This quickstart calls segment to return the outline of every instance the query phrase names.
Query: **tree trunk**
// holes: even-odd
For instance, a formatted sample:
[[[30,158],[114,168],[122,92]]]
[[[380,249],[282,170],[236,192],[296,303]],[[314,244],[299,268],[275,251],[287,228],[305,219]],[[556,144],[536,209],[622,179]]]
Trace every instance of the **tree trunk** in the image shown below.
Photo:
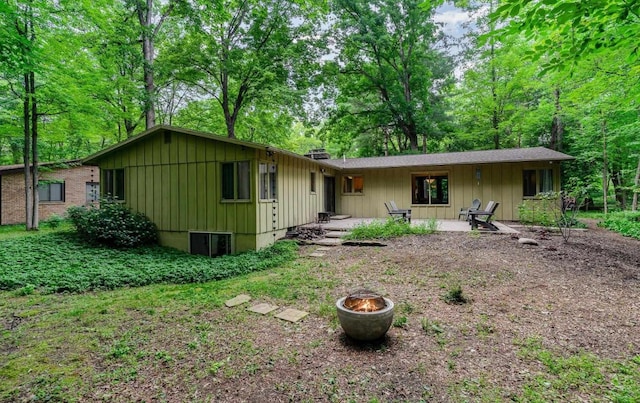
[[[611,175],[611,181],[613,185],[614,189],[615,199],[618,204],[622,210],[626,210],[626,193],[624,189],[623,177],[619,169],[616,169]]]
[[[495,66],[493,62],[494,55],[495,51],[494,43],[492,41],[491,48],[491,58],[492,62],[491,71],[491,77],[492,83],[491,88],[493,103],[492,118],[493,140],[495,149],[500,149],[499,123],[498,104],[496,87],[497,75]]]
[[[143,66],[144,76],[145,100],[144,109],[146,129],[149,129],[155,125],[155,88],[153,67],[154,59],[154,40],[153,36],[154,30],[152,25],[153,15],[153,0],[146,0],[146,4],[139,0],[136,4],[137,13],[139,22],[142,29],[142,46],[144,62]]]
[[[31,113],[31,146],[32,158],[31,162],[32,166],[32,174],[31,178],[32,186],[31,190],[32,192],[32,230],[37,230],[39,225],[39,202],[38,181],[39,171],[38,166],[39,162],[38,153],[38,125],[37,121],[38,117],[35,81],[35,72],[29,72],[30,79]]]
[[[634,182],[635,188],[633,193],[632,210],[633,211],[637,211],[638,209],[638,194],[640,190],[640,158],[639,156]]]
[[[555,104],[555,108],[554,115],[552,119],[551,132],[550,144],[550,148],[557,151],[562,151],[562,141],[564,128],[561,116],[560,92],[560,88],[556,87],[554,91]]]
[[[24,73],[24,88],[23,111],[23,123],[24,145],[23,155],[24,169],[25,197],[25,222],[27,231],[33,229],[33,217],[32,210],[33,204],[32,199],[33,193],[31,189],[32,185],[31,174],[31,132],[30,128],[31,122],[30,113],[31,113],[29,84],[30,78],[29,73]]]
[[[603,196],[603,211],[605,215],[608,213],[608,204],[607,200],[608,188],[608,160],[607,153],[606,130],[606,121],[603,120],[602,124],[603,146],[603,163],[602,174]]]

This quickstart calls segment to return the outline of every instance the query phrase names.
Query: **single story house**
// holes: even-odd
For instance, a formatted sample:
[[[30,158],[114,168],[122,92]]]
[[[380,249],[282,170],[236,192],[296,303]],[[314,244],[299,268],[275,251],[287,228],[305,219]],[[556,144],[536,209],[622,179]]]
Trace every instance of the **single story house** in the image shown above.
[[[99,195],[99,167],[82,165],[80,159],[62,162],[47,162],[39,164],[39,184],[38,188],[39,198],[39,220],[45,220],[55,214],[63,217],[67,209],[72,206],[84,205],[96,201]],[[26,218],[24,168],[23,164],[0,166],[0,225],[25,223]]]
[[[214,256],[234,252],[261,248],[284,236],[288,230],[317,220],[319,212],[335,212],[356,217],[387,217],[384,201],[394,200],[402,208],[411,208],[414,218],[457,219],[460,208],[468,205],[473,198],[480,198],[485,204],[491,199],[501,202],[496,219],[516,220],[518,204],[542,191],[560,189],[560,162],[573,157],[544,148],[535,148],[334,160],[300,155],[273,147],[170,126],[157,126],[86,158],[83,163],[98,165],[101,171],[102,193],[116,197],[132,209],[148,216],[158,227],[161,244],[198,254]]]

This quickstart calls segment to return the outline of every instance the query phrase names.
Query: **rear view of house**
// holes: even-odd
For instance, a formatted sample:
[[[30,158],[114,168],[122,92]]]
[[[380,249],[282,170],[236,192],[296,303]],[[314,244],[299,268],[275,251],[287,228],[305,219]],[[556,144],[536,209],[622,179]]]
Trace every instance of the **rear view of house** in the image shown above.
[[[99,193],[99,168],[95,166],[82,166],[79,160],[57,163],[39,163],[39,184],[38,188],[39,198],[39,216],[41,220],[45,220],[55,214],[62,216],[69,207],[88,204],[97,200]],[[25,223],[25,196],[24,165],[10,165],[8,166],[0,166],[0,225]]]
[[[325,187],[323,177],[333,175],[333,169],[326,163],[272,147],[194,131],[164,126],[158,126],[86,158],[85,163],[98,164],[102,171],[101,192],[119,200],[132,209],[146,215],[157,225],[161,244],[197,254],[215,256],[242,251],[259,249],[284,236],[288,229],[316,220],[319,211],[325,211]]]
[[[289,229],[327,218],[333,213],[360,218],[383,218],[388,216],[383,203],[394,200],[401,208],[411,209],[413,218],[457,219],[460,211],[476,198],[501,203],[495,219],[518,220],[518,206],[523,200],[535,198],[539,192],[560,190],[560,163],[573,157],[543,147],[531,148],[330,160],[325,152],[313,152],[305,156],[264,145],[168,126],[158,126],[86,158],[84,162],[101,166],[101,194],[117,198],[128,207],[149,217],[158,227],[161,244],[193,253],[214,256],[235,252],[259,249],[284,236]]]

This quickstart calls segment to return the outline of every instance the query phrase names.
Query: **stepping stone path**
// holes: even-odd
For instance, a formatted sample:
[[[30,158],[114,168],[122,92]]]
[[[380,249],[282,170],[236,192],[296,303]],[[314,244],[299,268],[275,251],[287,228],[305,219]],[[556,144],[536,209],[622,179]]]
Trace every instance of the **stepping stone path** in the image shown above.
[[[284,311],[277,314],[276,317],[287,321],[294,322],[294,323],[298,321],[304,317],[308,315],[308,313],[303,311],[298,310],[289,308]]]
[[[309,314],[307,312],[289,308],[275,315],[277,318],[292,322],[297,322]],[[249,311],[265,315],[278,309],[280,307],[266,303],[260,303],[247,308]],[[250,296],[245,294],[241,294],[224,302],[226,307],[234,307],[245,303],[251,300]]]
[[[243,304],[251,300],[251,298],[249,295],[241,294],[231,299],[226,301],[225,304],[228,307],[232,307]]]
[[[323,253],[318,252],[314,252],[307,255],[310,257],[323,257],[326,255]]]
[[[246,308],[250,311],[264,315],[278,309],[278,306],[273,305],[266,303],[261,303],[248,308]]]

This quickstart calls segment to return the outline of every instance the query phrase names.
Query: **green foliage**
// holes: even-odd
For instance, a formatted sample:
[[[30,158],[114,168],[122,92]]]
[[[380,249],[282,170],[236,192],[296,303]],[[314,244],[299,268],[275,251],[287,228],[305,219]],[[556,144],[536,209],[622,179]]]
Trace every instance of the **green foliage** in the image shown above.
[[[358,225],[351,230],[349,235],[345,236],[344,239],[352,240],[369,239],[385,239],[407,235],[428,234],[433,234],[437,228],[437,221],[432,219],[425,223],[414,225],[404,221],[389,218],[385,221],[375,220],[370,223],[365,223]]]
[[[589,394],[607,397],[606,401],[623,402],[634,402],[640,400],[640,356],[636,356],[622,362],[600,359],[594,355],[585,352],[566,356],[557,354],[544,348],[539,338],[531,338],[519,343],[520,349],[518,353],[522,359],[539,362],[543,365],[544,370],[531,376],[525,385],[521,397],[523,401],[554,401],[563,400],[574,391],[579,391]]]
[[[91,243],[117,247],[135,247],[157,243],[157,228],[147,217],[140,213],[133,212],[120,203],[107,199],[101,199],[99,206],[90,205],[90,207],[78,206],[69,208],[67,214],[81,238]]]
[[[192,255],[172,249],[155,246],[150,246],[120,250],[104,247],[88,247],[77,237],[72,234],[53,234],[41,235],[35,243],[32,237],[16,238],[2,241],[0,249],[0,290],[30,289],[36,287],[45,293],[76,292],[110,289],[129,286],[135,287],[160,283],[196,283],[223,279],[275,267],[297,257],[295,242],[279,242],[272,246],[256,252],[251,252],[235,255],[228,255],[213,259],[208,257]]]
[[[557,200],[544,196],[544,194],[540,194],[536,199],[529,199],[525,200],[518,206],[519,218],[521,223],[528,225],[539,225],[549,227],[555,225],[555,215],[554,211],[559,209],[557,202]]]
[[[640,239],[640,212],[619,212],[617,213],[609,213],[606,217],[599,225],[603,227],[619,233],[625,236]]]
[[[471,301],[464,294],[460,285],[455,285],[448,290],[442,297],[445,302],[449,304],[465,304]]]
[[[44,221],[44,224],[50,228],[50,229],[54,230],[59,228],[63,221],[63,218],[56,214],[54,214]]]
[[[405,328],[408,324],[408,318],[405,316],[400,316],[396,318],[395,318],[393,322],[393,326],[399,328]]]

